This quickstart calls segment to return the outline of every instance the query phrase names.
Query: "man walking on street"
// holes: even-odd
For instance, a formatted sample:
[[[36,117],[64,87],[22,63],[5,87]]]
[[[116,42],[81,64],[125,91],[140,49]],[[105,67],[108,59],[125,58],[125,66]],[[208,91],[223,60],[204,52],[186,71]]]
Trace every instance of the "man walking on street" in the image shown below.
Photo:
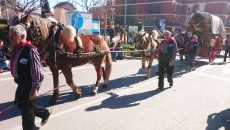
[[[166,31],[162,34],[164,35],[164,39],[161,43],[158,49],[159,67],[159,77],[158,86],[159,90],[162,90],[164,87],[164,72],[166,68],[166,70],[167,76],[170,88],[171,87],[173,86],[173,78],[174,64],[177,52],[178,51],[177,44],[171,36],[171,32],[170,31]]]
[[[31,42],[26,40],[26,31],[24,27],[20,25],[15,25],[17,26],[10,26],[9,35],[9,39],[11,43],[12,46],[14,47],[10,62],[10,67],[11,73],[14,78],[14,80],[17,84],[18,85],[15,96],[15,103],[18,103],[18,108],[21,112],[22,120],[22,124],[23,130],[35,130],[37,129],[35,123],[35,116],[42,118],[41,123],[42,126],[47,122],[49,117],[51,113],[51,109],[46,109],[40,106],[36,106],[35,104],[35,100],[37,97],[37,91],[39,90],[41,83],[43,80],[44,76],[41,69],[41,66],[39,54],[35,47],[31,44]]]

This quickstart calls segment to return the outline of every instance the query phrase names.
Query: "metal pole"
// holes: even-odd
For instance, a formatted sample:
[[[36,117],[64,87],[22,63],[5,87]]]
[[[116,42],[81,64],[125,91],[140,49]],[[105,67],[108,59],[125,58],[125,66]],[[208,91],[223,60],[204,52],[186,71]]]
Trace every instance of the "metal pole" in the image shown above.
[[[6,15],[7,24],[9,25],[9,20],[8,11],[7,4],[6,0],[5,1],[5,3]]]
[[[125,10],[124,15],[124,33],[125,31],[124,36],[124,43],[126,43],[126,20],[127,6],[127,0],[125,0],[125,6],[124,4],[125,7],[124,12]]]

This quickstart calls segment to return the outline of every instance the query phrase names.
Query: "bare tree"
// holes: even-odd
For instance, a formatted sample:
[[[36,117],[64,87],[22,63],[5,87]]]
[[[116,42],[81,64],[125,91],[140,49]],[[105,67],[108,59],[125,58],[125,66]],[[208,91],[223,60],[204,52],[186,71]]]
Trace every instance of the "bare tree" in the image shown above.
[[[91,7],[89,11],[90,12],[95,16],[99,18],[98,19],[104,23],[105,27],[104,36],[106,35],[107,24],[108,20],[108,15],[109,17],[112,13],[112,5],[113,7],[112,2],[112,0],[98,0],[99,4],[98,2],[98,6],[94,7]]]
[[[186,23],[186,15],[184,14],[185,15],[181,14],[177,15],[169,14],[170,15],[166,15],[166,17],[169,21],[175,25],[175,24],[179,24],[180,22],[184,24]]]
[[[90,8],[97,6],[99,4],[100,0],[72,0],[72,3],[71,0],[69,0],[67,1],[71,3],[76,7],[78,5],[81,7],[84,12],[89,12]]]
[[[141,23],[142,25],[142,30],[144,28],[144,24],[147,19],[147,16],[143,13],[137,13],[134,17],[136,21]]]
[[[16,0],[18,1],[14,0],[7,0],[8,4],[8,8],[9,8],[15,11],[16,12],[20,12],[20,13],[24,12],[25,13],[29,13],[35,11],[36,11],[42,6],[44,6],[40,4],[39,0]],[[45,4],[44,2],[43,4]]]

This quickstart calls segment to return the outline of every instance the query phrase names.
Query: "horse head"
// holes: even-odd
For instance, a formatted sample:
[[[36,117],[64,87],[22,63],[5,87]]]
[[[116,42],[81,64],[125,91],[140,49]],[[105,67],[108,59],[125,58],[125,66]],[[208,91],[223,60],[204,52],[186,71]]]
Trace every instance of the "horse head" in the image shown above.
[[[136,38],[135,43],[135,45],[140,49],[149,49],[150,45],[149,36],[150,35],[143,30],[142,30],[138,33],[137,34],[135,40]]]
[[[57,23],[53,24],[55,23],[51,20],[46,18],[42,18],[38,16],[34,16],[29,13],[30,14],[21,15],[17,15],[13,16],[10,22],[9,26],[14,26],[19,24],[24,27],[27,32],[27,40],[31,41],[32,44],[37,47],[38,52],[39,52],[42,59],[45,60],[48,55],[50,49],[52,45],[55,41],[54,39],[56,32],[56,25]]]
[[[158,39],[158,35],[159,36],[157,31],[156,30],[152,30],[152,35],[153,39]]]

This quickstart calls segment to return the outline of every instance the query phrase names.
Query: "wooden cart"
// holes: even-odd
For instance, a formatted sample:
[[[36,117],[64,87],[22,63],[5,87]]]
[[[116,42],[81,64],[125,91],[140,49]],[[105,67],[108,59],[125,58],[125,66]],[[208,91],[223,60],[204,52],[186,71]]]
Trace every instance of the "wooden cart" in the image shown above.
[[[220,53],[223,47],[222,47],[224,42],[226,38],[226,32],[224,28],[224,25],[221,19],[218,17],[205,12],[195,12],[197,13],[193,13],[190,17],[186,28],[186,32],[192,32],[193,35],[197,35],[198,36],[198,40],[200,44],[200,48],[199,55],[201,57],[208,57],[209,59],[209,61],[211,64]],[[215,39],[218,37],[216,36],[219,36],[219,40]]]

